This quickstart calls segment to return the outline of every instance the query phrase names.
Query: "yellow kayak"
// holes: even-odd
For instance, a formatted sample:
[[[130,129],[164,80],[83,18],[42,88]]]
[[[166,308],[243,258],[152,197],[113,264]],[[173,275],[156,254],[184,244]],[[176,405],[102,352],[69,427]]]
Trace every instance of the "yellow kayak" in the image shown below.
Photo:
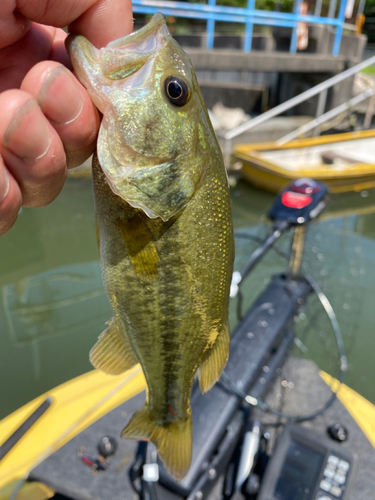
[[[0,500],[8,500],[21,479],[27,476],[28,472],[48,456],[105,414],[145,389],[145,381],[138,365],[121,376],[109,376],[98,370],[94,370],[67,382],[42,395],[11,414],[0,422],[0,445],[4,442],[48,396],[53,400],[50,407],[0,462]],[[375,406],[343,383],[338,391],[338,398],[350,413],[370,442],[375,448]],[[44,500],[52,497],[55,493],[52,489],[38,482],[25,482],[17,495],[17,500]],[[323,371],[319,373],[328,386],[334,386],[335,380]]]
[[[234,150],[235,160],[242,162],[242,168],[244,178],[259,187],[271,192],[277,192],[292,180],[304,177],[313,178],[326,184],[330,192],[335,193],[353,191],[358,191],[375,187],[375,130],[363,131],[295,140],[279,146],[276,142],[238,145]]]
[[[25,434],[0,462],[0,500],[9,499],[17,484],[34,467],[84,429],[117,406],[131,398],[145,389],[145,381],[139,365],[119,376],[107,375],[98,370],[94,370],[67,382],[40,396],[14,412],[0,422],[0,444],[4,443],[8,438],[47,397],[52,398],[52,403],[50,407],[43,415]],[[35,483],[25,483],[23,488],[25,497],[19,492],[17,499],[38,500],[49,498],[55,494],[50,489]]]

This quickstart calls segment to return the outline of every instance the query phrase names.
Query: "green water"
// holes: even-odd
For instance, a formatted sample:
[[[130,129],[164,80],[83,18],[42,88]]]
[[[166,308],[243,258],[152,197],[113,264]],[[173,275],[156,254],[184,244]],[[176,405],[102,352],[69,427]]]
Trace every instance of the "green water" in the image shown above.
[[[48,389],[91,369],[88,359],[88,353],[111,314],[101,283],[95,234],[91,181],[70,178],[56,201],[44,209],[24,209],[12,230],[0,238],[0,395],[0,419]],[[332,196],[329,208],[322,219],[311,227],[307,239],[302,270],[314,276],[332,302],[342,330],[349,360],[349,368],[346,383],[375,404],[374,380],[375,322],[374,294],[375,288],[375,191]],[[241,181],[232,191],[234,226],[244,234],[237,238],[236,268],[240,269],[255,246],[254,237],[263,238],[270,227],[265,215],[274,198],[271,194],[256,189]],[[333,335],[328,322],[317,300],[312,298],[305,310],[298,319],[297,331],[305,349],[295,354],[313,359],[320,367],[333,374],[337,375],[337,354]],[[285,269],[286,259],[271,250],[246,283],[246,304],[250,304],[269,280],[271,275]],[[285,236],[278,246],[288,253],[290,244],[290,236]],[[231,303],[230,315],[231,327],[236,327],[235,304]]]

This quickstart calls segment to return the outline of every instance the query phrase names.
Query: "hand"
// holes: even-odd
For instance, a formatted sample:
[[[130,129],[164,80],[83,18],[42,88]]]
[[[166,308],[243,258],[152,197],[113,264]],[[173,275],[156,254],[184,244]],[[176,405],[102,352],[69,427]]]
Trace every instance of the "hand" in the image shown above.
[[[61,28],[68,25],[68,31],[82,34],[99,48],[111,41],[130,33],[133,25],[131,6],[131,0],[17,0],[0,0],[0,208],[0,234],[4,233],[15,223],[20,206],[41,207],[53,201],[59,193],[65,180],[67,168],[73,168],[87,159],[94,152],[99,123],[99,116],[86,91],[71,72],[72,68],[64,46],[65,33]]]

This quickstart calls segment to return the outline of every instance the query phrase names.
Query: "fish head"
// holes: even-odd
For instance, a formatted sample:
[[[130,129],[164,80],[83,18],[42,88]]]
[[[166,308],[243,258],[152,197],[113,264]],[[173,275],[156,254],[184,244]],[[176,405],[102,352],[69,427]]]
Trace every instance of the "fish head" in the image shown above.
[[[199,188],[204,174],[212,142],[216,140],[191,62],[188,57],[171,35],[162,14],[155,14],[150,22],[140,30],[110,43],[99,51],[83,36],[70,36],[67,45],[77,76],[86,87],[93,101],[103,115],[97,146],[97,152],[100,165],[113,192],[136,208],[141,208],[149,218],[161,217],[165,222],[184,208]]]

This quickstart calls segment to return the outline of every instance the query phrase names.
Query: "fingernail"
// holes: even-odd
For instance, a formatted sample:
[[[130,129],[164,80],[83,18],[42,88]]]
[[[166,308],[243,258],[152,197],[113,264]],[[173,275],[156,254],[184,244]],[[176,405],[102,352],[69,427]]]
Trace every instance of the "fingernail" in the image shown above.
[[[4,200],[7,195],[9,191],[9,185],[10,185],[8,172],[5,166],[1,157],[0,158],[0,203]]]
[[[81,114],[83,106],[83,98],[77,83],[74,80],[74,76],[63,66],[58,66],[49,73],[40,90],[38,97],[38,101],[44,113],[48,119],[59,124],[66,124],[72,122]]]
[[[39,106],[35,99],[31,99],[23,104],[16,113],[7,128],[3,138],[3,146],[15,155],[25,160],[30,160],[34,161],[40,158],[46,154],[51,144],[52,139],[48,127],[48,123]]]

